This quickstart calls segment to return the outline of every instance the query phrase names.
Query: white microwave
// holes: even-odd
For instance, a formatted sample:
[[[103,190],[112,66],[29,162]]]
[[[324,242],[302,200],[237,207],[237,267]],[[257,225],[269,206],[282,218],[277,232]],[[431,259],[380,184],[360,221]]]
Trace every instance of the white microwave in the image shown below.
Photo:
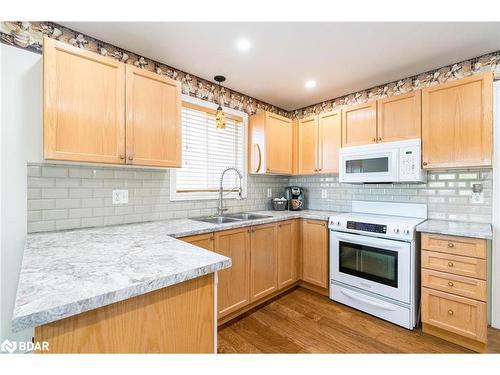
[[[414,183],[425,182],[427,178],[426,172],[421,167],[421,139],[413,139],[409,140],[365,145],[341,148],[339,156],[339,181],[347,183]]]

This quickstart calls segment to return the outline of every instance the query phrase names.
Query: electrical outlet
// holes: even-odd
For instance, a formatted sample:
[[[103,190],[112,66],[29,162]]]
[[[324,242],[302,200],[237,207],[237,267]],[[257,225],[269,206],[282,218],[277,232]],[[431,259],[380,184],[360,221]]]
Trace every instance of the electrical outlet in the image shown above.
[[[483,184],[481,183],[475,183],[473,184],[472,185],[472,190],[471,203],[475,204],[479,204],[484,203]]]
[[[326,189],[322,189],[321,192],[321,197],[322,199],[326,199],[327,197],[327,191]]]
[[[127,204],[128,202],[128,190],[113,190],[112,193],[112,203],[115,204]]]
[[[272,197],[272,188],[268,188],[267,191],[267,197],[270,198]]]
[[[484,196],[483,192],[473,192],[471,196],[471,203],[476,204],[480,204],[484,203]]]

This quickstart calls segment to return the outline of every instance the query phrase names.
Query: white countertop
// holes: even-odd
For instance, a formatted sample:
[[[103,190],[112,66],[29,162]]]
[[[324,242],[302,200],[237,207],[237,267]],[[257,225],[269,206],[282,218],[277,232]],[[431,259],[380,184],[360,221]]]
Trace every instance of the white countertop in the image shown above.
[[[262,219],[221,224],[211,224],[188,219],[183,219],[64,231],[29,234],[26,242],[16,299],[12,326],[15,331],[48,323],[188,280],[229,267],[232,261],[228,258],[176,239],[185,236],[297,218],[326,220],[337,212],[304,210],[300,211],[258,211],[271,217]]]
[[[423,232],[469,237],[491,240],[493,238],[492,225],[487,223],[477,223],[463,222],[439,220],[427,220],[416,227],[416,231]]]

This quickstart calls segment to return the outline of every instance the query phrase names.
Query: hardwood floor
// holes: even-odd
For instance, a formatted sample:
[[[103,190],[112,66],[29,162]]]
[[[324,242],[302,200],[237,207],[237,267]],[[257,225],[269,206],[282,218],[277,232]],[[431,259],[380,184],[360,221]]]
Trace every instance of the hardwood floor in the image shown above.
[[[427,334],[422,333],[420,329],[410,331],[395,325],[330,300],[324,296],[303,288],[296,288],[283,295],[271,300],[265,305],[249,311],[236,319],[219,327],[218,353],[470,353],[469,350]],[[500,353],[500,330],[489,328],[489,352]]]

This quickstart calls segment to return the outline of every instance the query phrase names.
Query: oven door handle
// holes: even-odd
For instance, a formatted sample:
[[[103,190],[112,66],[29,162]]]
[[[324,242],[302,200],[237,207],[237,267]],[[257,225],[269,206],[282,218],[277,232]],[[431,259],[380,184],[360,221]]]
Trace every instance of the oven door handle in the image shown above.
[[[409,247],[409,243],[396,240],[389,239],[385,239],[374,237],[369,237],[334,231],[331,231],[332,235],[337,239],[355,244],[364,245],[373,247],[378,246],[384,247],[384,249],[396,251],[400,250],[406,247]]]
[[[394,307],[388,304],[383,304],[361,298],[345,289],[341,289],[341,292],[347,297],[377,308],[392,311],[396,310],[394,308]]]

